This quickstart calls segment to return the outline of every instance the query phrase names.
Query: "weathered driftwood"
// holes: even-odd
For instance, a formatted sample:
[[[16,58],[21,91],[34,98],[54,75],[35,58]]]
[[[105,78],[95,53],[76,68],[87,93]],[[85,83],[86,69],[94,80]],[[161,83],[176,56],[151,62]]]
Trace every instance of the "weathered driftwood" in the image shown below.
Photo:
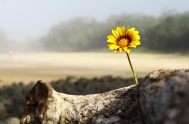
[[[137,86],[133,85],[129,87],[126,87],[108,92],[99,94],[87,95],[84,96],[70,95],[65,94],[54,91],[50,84],[40,81],[39,80],[36,84],[26,96],[26,102],[22,119],[21,120],[21,124],[36,124],[41,123],[46,124],[50,123],[57,124],[73,124],[84,123],[91,124],[95,123],[110,124],[114,123],[117,124],[185,124],[189,123],[189,70],[180,69],[178,70],[171,70],[161,69],[163,70],[154,71],[148,74]]]
[[[63,93],[59,93],[54,90],[51,85],[42,81],[38,81],[36,84],[26,96],[26,102],[22,119],[21,120],[21,124],[34,123],[53,124],[63,124],[70,123],[68,124],[83,123],[108,123],[106,124],[115,123],[131,123],[131,116],[137,116],[141,113],[137,110],[136,91],[136,86],[134,85],[115,90],[108,92],[97,94],[78,96],[80,95],[68,95]]]
[[[189,69],[187,70],[183,69],[175,70],[161,69],[163,70],[154,71],[148,74],[140,83],[138,87],[139,96],[138,100],[139,99],[142,111],[142,119],[148,124],[189,124]]]

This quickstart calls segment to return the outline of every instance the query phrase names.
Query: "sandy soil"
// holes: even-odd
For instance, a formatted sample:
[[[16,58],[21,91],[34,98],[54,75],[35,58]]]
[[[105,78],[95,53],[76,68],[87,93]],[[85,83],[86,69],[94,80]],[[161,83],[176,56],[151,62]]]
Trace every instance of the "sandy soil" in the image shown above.
[[[43,80],[48,82],[69,76],[84,77],[88,78],[99,77],[107,75],[111,75],[115,77],[118,76],[126,78],[132,77],[132,72],[129,65],[127,57],[125,53],[120,54],[120,53],[116,54],[112,53],[84,53],[80,52],[78,53],[41,53],[15,54],[11,57],[8,55],[0,54],[0,85],[9,84],[16,82],[21,82],[28,83],[32,81],[36,82],[38,80]],[[189,56],[185,56],[176,54],[137,54],[131,53],[130,56],[133,66],[138,77],[143,77],[153,70],[158,70],[163,68],[172,69],[179,69],[183,68],[185,69],[189,69]]]

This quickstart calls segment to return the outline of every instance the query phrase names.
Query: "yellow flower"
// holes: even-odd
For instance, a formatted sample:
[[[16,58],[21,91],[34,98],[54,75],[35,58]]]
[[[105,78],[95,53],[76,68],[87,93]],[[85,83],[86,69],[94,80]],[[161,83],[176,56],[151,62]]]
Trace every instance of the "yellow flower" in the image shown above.
[[[139,40],[140,40],[140,35],[138,35],[139,32],[134,29],[136,28],[127,29],[131,26],[128,26],[125,32],[125,27],[124,25],[121,29],[121,27],[117,27],[117,29],[112,29],[112,33],[114,34],[110,34],[107,36],[108,38],[107,42],[110,42],[106,45],[109,46],[109,49],[115,49],[115,53],[117,53],[119,50],[121,54],[123,50],[124,49],[129,55],[130,53],[130,47],[132,47],[136,48],[136,45],[140,45],[141,44]]]

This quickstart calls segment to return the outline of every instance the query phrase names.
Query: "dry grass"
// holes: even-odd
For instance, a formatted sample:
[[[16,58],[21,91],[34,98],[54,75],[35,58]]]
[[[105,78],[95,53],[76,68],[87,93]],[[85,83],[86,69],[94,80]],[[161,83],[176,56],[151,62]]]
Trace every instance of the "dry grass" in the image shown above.
[[[28,83],[31,81],[43,80],[47,82],[58,79],[68,77],[66,76],[72,75],[78,77],[87,77],[85,78],[99,77],[107,75],[118,76],[126,78],[128,77],[132,77],[132,73],[125,53],[120,54],[108,53],[84,53],[81,52],[77,53],[42,53],[20,54],[16,54],[11,57],[8,55],[0,54],[0,85],[6,84],[10,84],[14,82],[18,82],[23,81],[24,83]],[[143,77],[151,71],[158,70],[163,68],[172,69],[178,69],[182,68],[189,69],[189,57],[181,55],[175,54],[137,54],[131,53],[130,56],[136,73],[139,77]]]

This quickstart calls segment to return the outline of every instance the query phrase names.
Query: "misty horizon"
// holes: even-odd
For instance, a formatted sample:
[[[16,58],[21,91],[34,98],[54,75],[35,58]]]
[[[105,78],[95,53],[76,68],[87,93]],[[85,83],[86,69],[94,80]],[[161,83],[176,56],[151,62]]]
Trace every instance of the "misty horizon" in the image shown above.
[[[76,1],[72,0],[68,1],[63,0],[59,0],[55,2],[49,0],[43,1],[31,0],[33,1],[17,0],[12,1],[6,0],[0,0],[0,39],[1,47],[0,52],[6,52],[12,50],[16,53],[35,51],[75,51],[97,49],[101,49],[106,46],[107,35],[111,33],[111,29],[114,29],[118,26],[128,26],[135,27],[140,33],[143,46],[148,46],[143,42],[147,42],[149,40],[149,36],[145,32],[150,28],[153,32],[153,27],[161,23],[167,23],[162,21],[162,18],[165,18],[171,15],[181,24],[185,20],[185,15],[188,16],[189,9],[188,7],[189,1],[182,1],[184,2],[167,0],[157,1],[144,0],[142,1],[138,0],[134,1],[123,1],[119,0],[115,1],[109,1],[105,0],[103,1],[97,0],[92,2],[86,0]],[[158,35],[154,35],[153,39],[157,39]],[[181,22],[177,18],[182,18]],[[188,24],[184,22],[186,28]],[[180,36],[182,35],[182,31],[180,31]],[[177,25],[176,29],[180,28]],[[169,37],[172,35],[170,33]]]
[[[98,22],[105,22],[112,15],[120,15],[124,14],[132,15],[136,14],[149,16],[158,17],[167,12],[172,14],[181,13],[189,11],[189,9],[187,6],[189,3],[189,1],[185,0],[184,2],[167,0],[161,1],[152,1],[146,0],[142,1],[138,0],[134,1],[120,1],[122,0],[114,1],[110,1],[112,2],[106,0],[102,1],[98,0],[92,2],[87,0],[75,1],[74,0],[64,1],[66,0],[53,2],[49,0],[45,1],[39,1],[35,0],[31,1],[17,0],[12,1],[4,0],[0,0],[0,30],[4,31],[7,36],[9,40],[19,41],[23,41],[34,38],[38,38],[43,36],[47,34],[53,26],[60,24],[58,23],[63,23],[73,19],[81,17],[85,17],[94,19]],[[117,4],[121,2],[123,4]]]
[[[75,18],[64,21],[59,21],[61,22],[52,25],[45,31],[40,35],[36,36],[29,35],[25,35],[22,33],[17,33],[16,35],[11,33],[9,33],[4,30],[0,27],[0,33],[4,33],[2,34],[6,36],[4,37],[7,37],[9,41],[20,42],[25,42],[33,40],[36,40],[48,34],[52,27],[53,28],[55,26],[56,26],[62,23],[65,23],[78,18],[85,18],[97,21],[99,23],[106,23],[107,19],[112,16],[118,16],[125,15],[132,16],[132,14],[123,13],[119,15],[111,15],[104,21],[106,22],[103,22],[99,21],[94,18],[84,17],[75,17]],[[136,14],[138,13],[133,14],[133,18],[135,14],[136,15],[141,16],[146,16],[156,18],[158,18],[165,15],[166,16],[179,14],[183,14],[181,13],[174,13],[176,12],[171,13],[171,11],[166,11],[166,13],[162,13],[159,17],[144,15],[146,14]],[[182,12],[184,13],[189,12],[189,11],[185,11],[187,12]]]

